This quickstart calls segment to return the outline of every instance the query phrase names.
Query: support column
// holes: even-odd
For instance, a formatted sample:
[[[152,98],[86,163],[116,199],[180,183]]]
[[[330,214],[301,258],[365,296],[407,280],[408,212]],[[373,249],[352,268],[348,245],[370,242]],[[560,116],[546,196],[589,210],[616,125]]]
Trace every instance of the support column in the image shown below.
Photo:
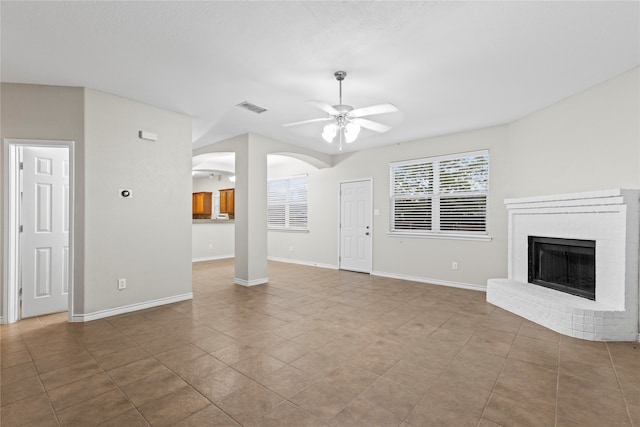
[[[235,190],[235,274],[234,283],[239,285],[248,286],[263,284],[268,282],[267,271],[267,191],[266,187],[267,173],[267,153],[262,144],[258,144],[251,134],[246,134],[235,145],[235,171],[236,175]]]

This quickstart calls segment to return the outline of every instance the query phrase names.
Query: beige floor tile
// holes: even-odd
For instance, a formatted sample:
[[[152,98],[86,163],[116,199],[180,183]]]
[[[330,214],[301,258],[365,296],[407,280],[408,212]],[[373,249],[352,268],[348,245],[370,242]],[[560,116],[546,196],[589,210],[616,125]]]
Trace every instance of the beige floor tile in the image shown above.
[[[498,425],[548,425],[553,414],[556,426],[621,425],[640,424],[640,348],[636,343],[592,342],[566,337],[485,302],[483,293],[341,271],[269,261],[270,284],[249,288],[235,286],[233,259],[193,263],[194,299],[81,324],[66,322],[66,313],[24,320],[12,325],[0,325],[1,421],[36,426],[63,425],[229,425],[293,425],[368,426],[383,425],[411,427],[444,425],[494,427]],[[144,412],[137,410],[121,391],[127,391]],[[237,419],[217,407],[224,402]]]
[[[620,389],[603,387],[599,384],[576,377],[560,374],[558,384],[557,414],[558,418],[579,422],[588,425],[611,425],[622,426],[631,424],[622,396]]]
[[[107,371],[115,383],[121,386],[125,386],[125,385],[150,375],[168,371],[168,369],[153,357],[148,357],[143,359],[137,360],[124,366],[120,366],[114,369]]]
[[[352,392],[341,390],[333,386],[326,382],[320,382],[313,383],[289,399],[293,403],[299,406],[309,412],[313,415],[326,421],[333,417],[345,407],[354,397]]]
[[[151,355],[138,346],[135,347],[107,354],[95,358],[95,359],[99,366],[106,370],[111,370],[149,357]]]
[[[62,426],[73,426],[84,427],[90,425],[96,425],[116,417],[134,408],[121,391],[116,390],[98,396],[69,407],[56,412]]]
[[[553,427],[555,424],[555,408],[552,408],[551,412],[547,412],[533,401],[516,401],[507,397],[497,394],[493,394],[483,414],[483,418],[491,421],[503,426],[507,427],[511,426],[516,427],[542,427],[546,426]]]
[[[343,365],[342,367],[330,373],[322,378],[321,380],[342,391],[355,397],[366,389],[379,379],[379,375],[367,370],[347,365]]]
[[[557,371],[530,363],[509,359],[506,363],[502,372],[494,388],[494,393],[522,403],[535,404],[541,412],[555,413],[556,395]]]
[[[421,394],[411,389],[393,381],[387,379],[383,377],[379,379],[363,392],[359,397],[371,404],[381,408],[387,412],[392,414],[401,420],[405,419],[421,398]]]
[[[267,374],[260,379],[259,382],[266,387],[285,398],[289,398],[310,384],[315,378],[317,377],[287,364],[281,368]]]
[[[315,352],[310,352],[291,363],[291,365],[312,375],[319,377],[327,374],[336,369],[340,366],[340,362],[338,358],[325,355],[314,351]]]
[[[46,390],[52,390],[56,388],[82,379],[88,377],[99,374],[103,371],[93,360],[70,365],[70,366],[42,374],[40,377],[44,385]]]
[[[137,408],[140,412],[151,425],[156,426],[173,426],[184,419],[210,405],[209,401],[199,393],[189,386],[184,386],[158,399],[148,402]]]
[[[286,363],[290,363],[298,359],[311,351],[305,346],[301,344],[291,341],[286,341],[277,346],[277,347],[265,349],[264,351],[274,357]]]
[[[246,425],[249,427],[324,427],[325,423],[315,417],[302,409],[286,401],[280,404],[259,418]]]
[[[33,376],[7,384],[2,384],[0,388],[0,402],[3,407],[16,401],[32,396],[43,393],[44,390],[39,377]]]
[[[29,351],[25,347],[25,349],[10,353],[2,353],[2,357],[0,359],[0,368],[6,368],[17,365],[30,362],[32,361]]]
[[[249,383],[251,380],[247,377],[234,369],[230,367],[226,367],[206,377],[194,380],[193,385],[197,390],[213,402],[216,403],[243,386]]]
[[[258,418],[283,401],[282,397],[274,393],[265,387],[253,381],[222,399],[217,404],[221,409],[232,417],[237,422],[244,425]]]
[[[19,426],[39,419],[47,416],[53,413],[50,403],[45,393],[40,393],[2,406],[0,414],[0,418],[2,425],[13,426]]]
[[[208,336],[194,341],[193,344],[196,346],[209,353],[212,353],[236,343],[235,339],[229,336],[223,334],[216,331]]]
[[[508,355],[509,358],[540,365],[547,368],[556,369],[559,361],[559,343],[550,341],[531,338],[524,336],[518,335],[515,340]]]
[[[206,354],[208,353],[192,344],[186,344],[188,345],[181,346],[156,355],[155,357],[164,364],[170,367],[185,361],[191,360]]]
[[[151,426],[140,413],[137,409],[133,409],[126,412],[101,424],[100,423],[100,427],[146,427]]]
[[[33,363],[34,362],[28,362],[0,369],[0,382],[3,384],[8,384],[27,378],[37,376],[37,372]]]
[[[405,360],[400,360],[382,376],[412,389],[419,394],[424,394],[430,389],[441,373],[441,370],[432,370],[421,367]]]
[[[210,405],[193,414],[176,424],[176,427],[238,427],[241,425],[237,423],[220,409],[214,405]]]
[[[406,420],[411,423],[417,426],[476,426],[479,422],[485,406],[488,401],[490,392],[480,388],[467,387],[461,388],[447,386],[435,388],[420,401],[409,415]]]
[[[236,363],[241,360],[259,355],[262,352],[256,348],[246,344],[233,343],[210,353],[223,362],[229,365]]]
[[[99,374],[89,377],[77,381],[49,391],[48,393],[51,403],[56,411],[81,402],[102,394],[116,389],[116,385],[112,381],[109,376],[104,373]]]
[[[388,427],[401,425],[402,420],[376,406],[372,405],[365,401],[358,398],[351,402],[327,423],[333,427],[341,427],[345,426],[358,427]]]
[[[185,382],[172,372],[168,370],[147,376],[124,386],[122,386],[122,390],[130,401],[136,406],[139,407],[145,403],[152,400],[158,399],[188,385]]]
[[[265,353],[262,353],[239,361],[230,366],[253,380],[260,380],[266,375],[285,366],[285,363]]]
[[[228,366],[209,354],[205,354],[197,358],[182,362],[173,363],[168,365],[173,371],[186,381],[191,383],[200,378],[203,378],[213,374],[218,371]]]

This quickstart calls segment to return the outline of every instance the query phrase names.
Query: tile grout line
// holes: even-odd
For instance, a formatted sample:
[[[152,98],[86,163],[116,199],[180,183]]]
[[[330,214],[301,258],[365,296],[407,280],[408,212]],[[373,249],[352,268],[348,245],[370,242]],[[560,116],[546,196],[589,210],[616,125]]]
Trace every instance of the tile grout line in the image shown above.
[[[483,419],[490,402],[494,394],[496,386],[501,376],[504,371],[508,358],[508,357],[511,352],[513,345],[521,330],[525,322],[521,321],[518,331],[514,336],[512,343],[507,354],[504,358],[500,371],[495,380],[487,401],[484,406],[478,422],[477,426],[479,426]],[[490,421],[495,422],[497,425],[498,423],[492,420]],[[495,307],[492,312],[495,311]]]
[[[629,405],[626,398],[626,395],[622,386],[615,363],[612,356],[610,347],[608,342],[605,342],[610,361],[620,390],[627,414],[628,419],[629,417],[630,425],[633,427],[634,425],[633,419],[630,412]]]

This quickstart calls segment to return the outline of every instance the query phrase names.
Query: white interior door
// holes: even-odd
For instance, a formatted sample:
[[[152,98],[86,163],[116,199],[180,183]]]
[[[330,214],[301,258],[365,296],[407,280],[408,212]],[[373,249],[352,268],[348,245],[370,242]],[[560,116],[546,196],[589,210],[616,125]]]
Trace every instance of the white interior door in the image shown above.
[[[22,317],[30,317],[57,312],[66,311],[68,303],[69,272],[69,149],[64,147],[22,147],[22,197],[20,213],[22,231],[20,235],[22,303]]]
[[[372,183],[370,179],[361,181],[345,182],[340,184],[340,269],[371,273],[372,242],[371,238],[372,226]]]

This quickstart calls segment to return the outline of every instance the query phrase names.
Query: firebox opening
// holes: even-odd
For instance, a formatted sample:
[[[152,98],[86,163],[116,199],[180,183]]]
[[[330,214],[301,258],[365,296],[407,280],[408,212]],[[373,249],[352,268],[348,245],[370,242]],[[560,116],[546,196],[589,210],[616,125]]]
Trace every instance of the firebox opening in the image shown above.
[[[533,236],[528,236],[528,282],[589,299],[595,301],[595,241],[591,240],[565,239]]]

